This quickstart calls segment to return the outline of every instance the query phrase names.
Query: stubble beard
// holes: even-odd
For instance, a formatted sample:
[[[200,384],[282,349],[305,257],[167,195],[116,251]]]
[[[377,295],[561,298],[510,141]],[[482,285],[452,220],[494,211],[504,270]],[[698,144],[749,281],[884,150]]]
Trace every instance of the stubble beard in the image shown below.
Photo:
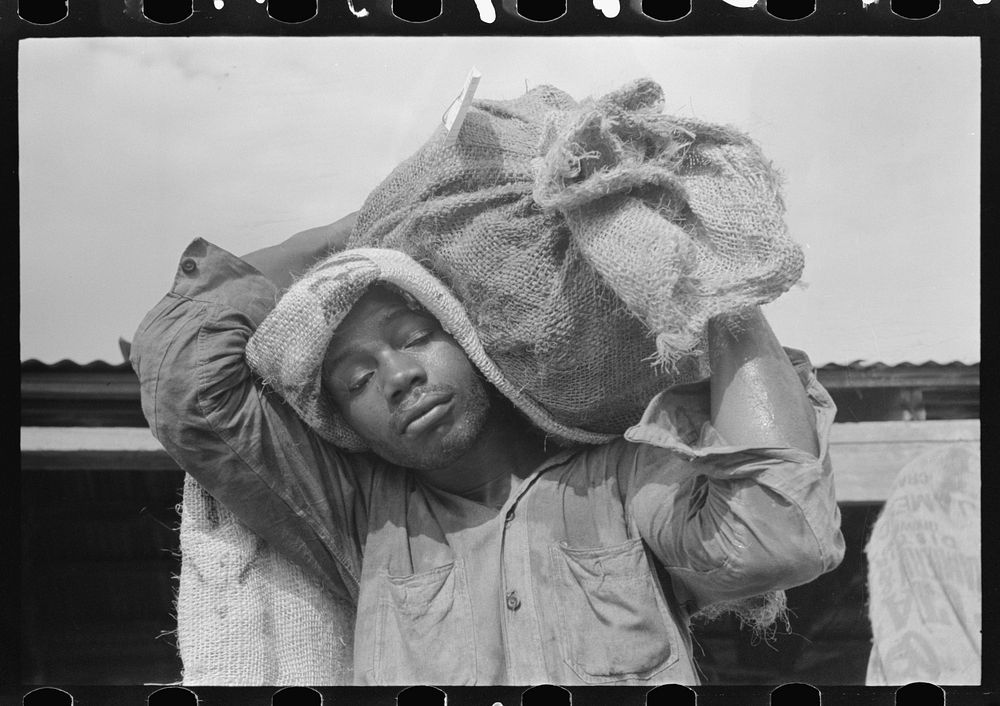
[[[467,453],[488,427],[492,415],[493,405],[487,383],[476,376],[465,391],[466,407],[462,418],[434,447],[396,449],[379,443],[371,443],[372,450],[383,459],[402,467],[420,471],[432,471],[444,468],[454,463]]]

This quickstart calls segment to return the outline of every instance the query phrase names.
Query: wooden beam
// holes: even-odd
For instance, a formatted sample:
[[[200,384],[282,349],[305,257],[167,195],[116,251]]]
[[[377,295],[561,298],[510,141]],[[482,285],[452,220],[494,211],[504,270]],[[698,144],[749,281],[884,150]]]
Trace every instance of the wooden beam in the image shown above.
[[[126,451],[145,452],[154,451],[163,452],[162,447],[148,428],[118,427],[93,428],[89,427],[34,427],[26,426],[21,428],[21,451]]]
[[[180,470],[147,428],[119,427],[21,427],[21,466],[27,470],[83,470],[88,471],[121,470],[175,471]]]
[[[949,445],[957,444],[980,450],[980,420],[935,420],[904,422],[870,422],[835,424],[831,434],[830,454],[834,469],[837,499],[841,502],[882,502],[887,498],[897,473],[908,463],[923,453]]]
[[[21,379],[21,423],[30,426],[145,426],[146,422],[142,412],[138,380],[132,371],[82,371],[49,373],[37,372],[23,372]]]
[[[833,463],[838,500],[842,502],[881,502],[885,500],[900,469],[921,454],[946,445],[959,444],[978,450],[980,443],[980,420],[939,420],[911,422],[870,422],[835,424],[831,434],[830,454]],[[104,471],[113,470],[176,471],[180,470],[146,428],[21,427],[22,469],[35,471],[62,470]]]
[[[78,399],[82,398],[106,400],[139,400],[139,383],[135,374],[129,370],[122,372],[63,372],[53,373],[35,372],[21,373],[21,398],[53,400]]]
[[[937,388],[978,387],[980,383],[979,364],[971,365],[925,366],[893,366],[875,365],[865,368],[840,367],[826,366],[817,369],[817,378],[827,389],[889,387]]]

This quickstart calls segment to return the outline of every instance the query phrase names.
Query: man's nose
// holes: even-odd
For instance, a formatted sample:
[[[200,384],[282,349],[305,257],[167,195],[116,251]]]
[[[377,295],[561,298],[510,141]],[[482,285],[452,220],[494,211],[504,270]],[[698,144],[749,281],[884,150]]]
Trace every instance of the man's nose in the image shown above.
[[[403,401],[414,388],[427,382],[426,373],[423,367],[415,357],[403,351],[392,351],[387,353],[383,365],[383,393],[388,401],[395,405]]]

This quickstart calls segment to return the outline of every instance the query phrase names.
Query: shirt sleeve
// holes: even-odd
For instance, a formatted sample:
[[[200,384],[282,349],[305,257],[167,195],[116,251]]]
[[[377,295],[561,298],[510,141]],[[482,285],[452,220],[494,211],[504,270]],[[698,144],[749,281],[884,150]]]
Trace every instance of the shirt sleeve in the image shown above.
[[[143,410],[153,433],[173,459],[240,520],[279,551],[311,572],[336,594],[353,601],[357,596],[368,492],[375,463],[368,456],[343,453],[314,433],[275,393],[265,390],[245,362],[245,345],[256,328],[273,307],[278,293],[273,284],[247,263],[199,238],[184,251],[172,289],[142,321],[132,344],[131,362],[139,378]]]
[[[627,452],[619,471],[619,484],[630,520],[670,574],[678,599],[697,610],[718,602],[744,599],[769,591],[801,585],[838,566],[845,552],[828,451],[829,436],[836,410],[833,400],[818,382],[804,353],[786,348],[815,411],[820,457],[795,448],[730,446],[711,425],[709,382],[675,387],[653,398],[639,423],[626,432]]]

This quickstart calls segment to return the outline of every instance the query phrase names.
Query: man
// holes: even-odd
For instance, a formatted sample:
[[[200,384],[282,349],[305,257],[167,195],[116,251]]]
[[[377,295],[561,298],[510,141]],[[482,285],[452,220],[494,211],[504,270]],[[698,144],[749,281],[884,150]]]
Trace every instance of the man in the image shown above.
[[[322,292],[319,310],[328,326],[320,360],[280,360],[312,369],[321,393],[303,396],[277,379],[259,380],[247,365],[247,343],[297,274],[341,248],[353,221],[351,216],[328,228],[317,229],[239,259],[199,239],[185,251],[172,292],[145,318],[131,348],[151,428],[177,462],[247,525],[338,593],[357,601],[354,674],[357,684],[616,684],[698,683],[687,625],[693,611],[747,605],[754,597],[807,582],[838,565],[844,550],[825,447],[834,406],[799,356],[796,369],[757,310],[737,322],[712,321],[709,334],[712,380],[664,392],[651,402],[642,420],[622,437],[601,445],[573,445],[569,435],[509,384],[485,357],[447,291],[413,263],[399,266],[413,276],[389,276],[395,255],[366,250],[335,255],[293,287],[279,307],[303,292]],[[305,310],[292,304],[280,313],[284,333],[274,345],[288,352]],[[361,453],[345,453],[330,438],[348,439]],[[265,360],[269,351],[252,350],[252,359]]]

